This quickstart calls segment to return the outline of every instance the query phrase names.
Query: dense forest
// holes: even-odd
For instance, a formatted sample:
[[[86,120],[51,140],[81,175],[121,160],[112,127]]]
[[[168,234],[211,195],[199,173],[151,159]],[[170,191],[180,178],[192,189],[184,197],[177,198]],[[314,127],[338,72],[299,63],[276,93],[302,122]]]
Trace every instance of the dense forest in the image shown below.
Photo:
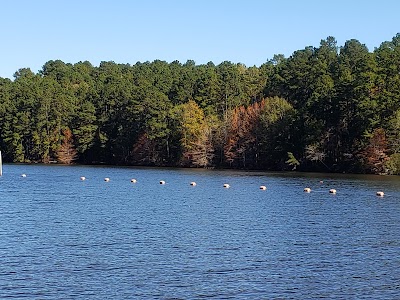
[[[391,40],[384,42],[371,53],[365,45],[354,39],[346,41],[340,48],[333,36],[322,40],[319,46],[296,51],[288,58],[278,54],[259,67],[247,67],[243,64],[226,61],[216,65],[212,63],[196,65],[194,61],[168,63],[164,61],[140,62],[133,65],[102,61],[97,68],[87,61],[70,64],[58,60],[46,62],[36,75],[28,68],[19,69],[14,75],[14,80],[0,77],[0,147],[5,162],[69,163],[232,168],[248,169],[378,173],[383,174],[400,174],[400,33]]]

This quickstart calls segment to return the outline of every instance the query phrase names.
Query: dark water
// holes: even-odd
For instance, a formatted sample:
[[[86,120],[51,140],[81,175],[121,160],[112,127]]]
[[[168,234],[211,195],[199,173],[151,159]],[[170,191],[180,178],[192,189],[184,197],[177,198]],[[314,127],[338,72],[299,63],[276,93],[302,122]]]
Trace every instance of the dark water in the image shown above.
[[[337,299],[400,299],[400,177],[371,176],[332,176],[325,174],[299,174],[190,170],[42,166],[38,165],[6,165],[0,178],[0,298],[25,299],[312,299],[320,298]],[[381,198],[375,195],[378,190],[385,191],[385,196]],[[302,191],[308,185],[313,191],[309,194]],[[328,193],[331,188],[338,190],[336,196]],[[223,183],[229,183],[232,187],[224,190]],[[267,185],[267,191],[260,190],[259,185]],[[189,186],[190,181],[196,181],[198,186]],[[131,177],[137,179],[136,185],[130,182]],[[166,185],[160,185],[159,180],[166,180]],[[104,182],[104,177],[111,177],[109,182]],[[87,180],[81,181],[80,176],[86,176]]]

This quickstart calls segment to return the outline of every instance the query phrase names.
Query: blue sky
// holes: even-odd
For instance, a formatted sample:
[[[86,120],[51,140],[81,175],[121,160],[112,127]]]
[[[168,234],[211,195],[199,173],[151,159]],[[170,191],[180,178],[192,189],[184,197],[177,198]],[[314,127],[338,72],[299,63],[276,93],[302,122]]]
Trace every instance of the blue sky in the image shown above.
[[[354,38],[365,44],[371,51],[385,41],[391,40],[400,30],[400,1],[396,0],[371,1],[367,0],[339,0],[335,1],[313,0],[242,0],[112,0],[21,0],[9,1],[3,0],[1,4],[0,15],[0,77],[12,78],[14,72],[26,66],[36,73],[47,61],[59,59],[67,63],[74,63],[87,60],[96,66],[102,61],[110,61],[133,64],[158,59],[170,62],[177,60],[183,63],[190,59],[201,65],[210,61],[218,64],[225,60],[237,63],[242,63],[248,66],[258,66],[272,58],[274,54],[284,54],[287,58],[295,51],[308,46],[319,46],[320,40],[332,35],[336,38],[339,46],[344,45],[345,41]]]

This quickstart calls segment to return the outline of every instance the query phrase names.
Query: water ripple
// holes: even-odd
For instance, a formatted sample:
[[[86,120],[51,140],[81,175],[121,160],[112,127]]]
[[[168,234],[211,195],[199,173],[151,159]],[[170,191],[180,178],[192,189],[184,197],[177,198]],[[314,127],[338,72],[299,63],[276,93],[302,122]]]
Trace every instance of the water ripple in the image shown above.
[[[246,172],[90,167],[75,167],[8,165],[0,182],[0,298],[21,299],[284,299],[400,299],[400,180],[394,176],[389,178],[340,175]],[[378,189],[383,189],[388,196],[381,198],[374,196]],[[339,192],[334,196],[327,193],[331,187]],[[311,193],[302,193],[305,186],[313,188]],[[134,186],[129,182],[132,177],[139,179]],[[259,185],[267,185],[267,191],[259,191]],[[223,189],[222,184],[229,182],[231,189]],[[191,181],[197,181],[197,187],[188,186]],[[87,181],[79,181],[80,176],[87,176]],[[166,186],[158,183],[161,179],[167,181]],[[111,177],[110,182],[104,183],[104,177]],[[29,174],[25,179],[19,176],[23,173]]]

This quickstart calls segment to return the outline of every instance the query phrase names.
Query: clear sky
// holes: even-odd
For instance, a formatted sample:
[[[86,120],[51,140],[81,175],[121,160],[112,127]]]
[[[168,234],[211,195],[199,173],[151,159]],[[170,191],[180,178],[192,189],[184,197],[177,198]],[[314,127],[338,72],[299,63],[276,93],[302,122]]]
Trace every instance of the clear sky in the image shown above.
[[[0,77],[12,78],[15,71],[21,68],[30,68],[34,73],[38,72],[47,61],[59,59],[67,63],[74,63],[87,60],[96,66],[102,61],[110,61],[133,64],[158,59],[170,62],[177,60],[183,63],[189,59],[194,60],[196,64],[202,64],[212,61],[217,65],[223,61],[259,66],[272,58],[274,54],[284,54],[287,58],[295,51],[310,46],[318,47],[321,40],[329,36],[335,37],[339,46],[343,46],[346,41],[354,38],[365,44],[371,52],[383,42],[390,40],[400,31],[400,1],[396,0],[273,0],[115,0],[0,0]]]

